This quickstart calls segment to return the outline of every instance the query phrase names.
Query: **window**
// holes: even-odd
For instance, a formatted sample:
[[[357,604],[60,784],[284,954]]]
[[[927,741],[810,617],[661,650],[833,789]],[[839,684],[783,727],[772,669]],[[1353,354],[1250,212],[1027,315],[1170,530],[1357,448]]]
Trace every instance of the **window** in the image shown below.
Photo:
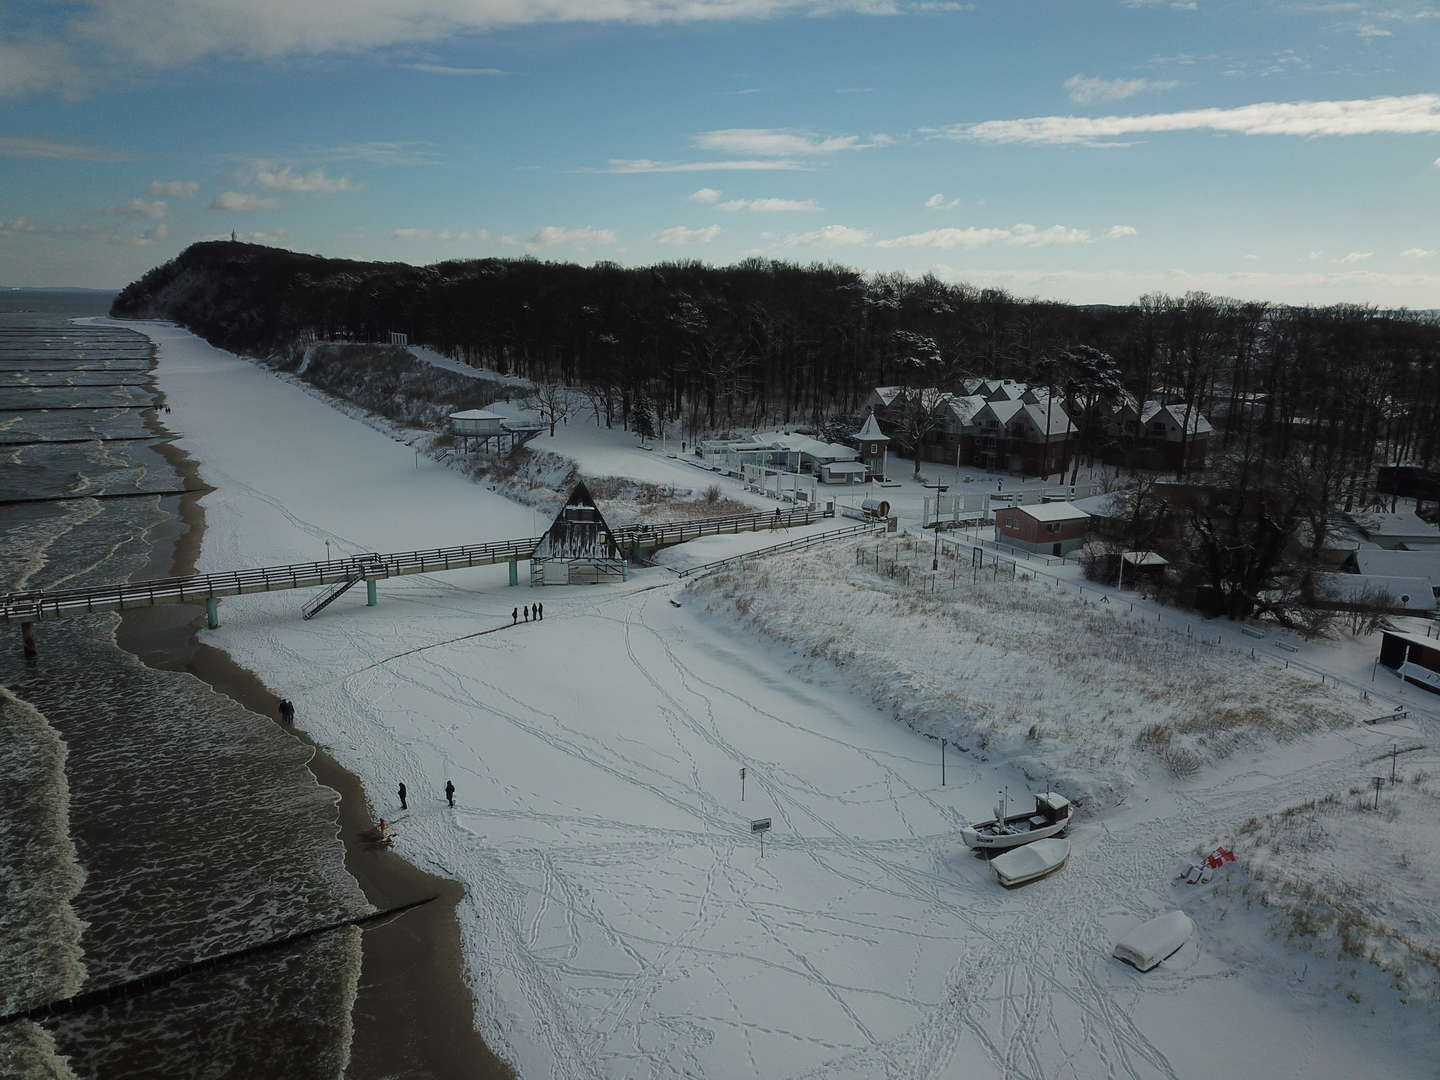
[[[1061,528],[1060,523],[1056,522],[1046,523],[1046,531],[1050,533],[1059,533]]]
[[[878,444],[871,443],[869,447],[869,455],[875,455],[879,453],[879,449]]]

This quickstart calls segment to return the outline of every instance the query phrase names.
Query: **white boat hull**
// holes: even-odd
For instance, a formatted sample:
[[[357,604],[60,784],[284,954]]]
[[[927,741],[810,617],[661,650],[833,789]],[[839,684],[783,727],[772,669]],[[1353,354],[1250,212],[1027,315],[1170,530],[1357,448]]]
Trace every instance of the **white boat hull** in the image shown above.
[[[969,848],[984,850],[1004,850],[1055,836],[1064,831],[1070,824],[1069,817],[1038,827],[1024,828],[1008,825],[1009,832],[994,831],[998,823],[994,819],[961,829],[961,839]]]
[[[1014,887],[1039,879],[1061,868],[1067,861],[1071,851],[1070,840],[1061,838],[1052,838],[1037,841],[994,857],[990,862],[1001,884],[1007,887]]]

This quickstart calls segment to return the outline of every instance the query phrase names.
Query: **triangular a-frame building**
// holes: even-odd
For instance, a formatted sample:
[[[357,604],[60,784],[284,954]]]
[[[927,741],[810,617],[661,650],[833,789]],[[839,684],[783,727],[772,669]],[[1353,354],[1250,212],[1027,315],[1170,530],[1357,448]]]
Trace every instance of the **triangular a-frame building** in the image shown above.
[[[554,521],[537,546],[531,561],[531,584],[588,583],[626,577],[626,562],[613,533],[584,483],[580,482],[574,487]]]

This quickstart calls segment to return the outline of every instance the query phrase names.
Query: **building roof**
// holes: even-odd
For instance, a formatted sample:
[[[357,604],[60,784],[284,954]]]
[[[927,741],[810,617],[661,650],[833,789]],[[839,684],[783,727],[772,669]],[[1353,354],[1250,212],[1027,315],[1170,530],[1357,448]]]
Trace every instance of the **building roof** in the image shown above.
[[[966,425],[972,423],[976,413],[986,405],[986,399],[981,395],[975,394],[960,396],[950,395],[943,404],[961,425]]]
[[[821,468],[831,473],[848,474],[865,473],[866,465],[858,461],[848,460],[846,461],[835,461],[822,464]]]
[[[1435,610],[1436,604],[1431,584],[1427,578],[1400,577],[1339,573],[1314,574],[1313,592],[1316,599],[1340,603],[1376,603],[1376,606],[1400,610],[1423,612]]]
[[[1440,588],[1440,547],[1432,547],[1428,549],[1397,551],[1375,548],[1357,549],[1355,556],[1357,568],[1361,574],[1429,578],[1433,587]]]
[[[1036,521],[1049,522],[1088,519],[1090,515],[1072,503],[1065,502],[1024,505],[1012,508],[1032,517]]]
[[[1395,638],[1406,643],[1432,650],[1440,651],[1440,639],[1428,638],[1418,634],[1407,632],[1386,629],[1382,630],[1383,636]]]
[[[1027,404],[1022,407],[1032,420],[1037,430],[1050,435],[1061,434],[1075,430],[1067,413],[1057,402],[1048,405],[1040,404]]]
[[[1147,423],[1158,414],[1165,413],[1177,428],[1183,428],[1189,435],[1207,434],[1213,432],[1213,427],[1197,408],[1191,410],[1187,421],[1186,415],[1187,407],[1186,403],[1175,403],[1164,405],[1154,401],[1148,401],[1141,413],[1141,421]]]
[[[1083,510],[1092,517],[1113,519],[1123,517],[1128,511],[1119,492],[1109,492],[1070,501],[1072,506]]]
[[[853,436],[860,441],[889,441],[888,437],[881,430],[873,413],[867,417],[866,422],[859,431]]]
[[[1413,512],[1385,513],[1375,512],[1355,515],[1355,522],[1368,537],[1380,537],[1433,538],[1440,542],[1440,528],[1421,519]]]
[[[1134,567],[1144,567],[1165,566],[1169,565],[1169,561],[1159,554],[1152,551],[1128,551],[1121,554],[1122,561]]]
[[[1008,424],[1011,419],[1026,406],[1017,400],[988,401],[986,407],[1003,424]]]
[[[449,418],[453,420],[491,420],[502,421],[506,418],[500,414],[480,409],[472,409],[449,414]]]

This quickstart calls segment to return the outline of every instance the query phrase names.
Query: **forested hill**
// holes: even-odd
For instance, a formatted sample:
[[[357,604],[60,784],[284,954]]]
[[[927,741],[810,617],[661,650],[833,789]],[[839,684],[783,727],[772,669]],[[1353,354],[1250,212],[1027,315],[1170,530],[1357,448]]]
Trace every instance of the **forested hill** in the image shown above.
[[[1310,424],[1312,433],[1430,456],[1440,452],[1440,324],[1433,315],[1360,306],[1291,307],[1198,294],[1141,296],[1132,306],[1080,306],[1014,297],[1002,290],[825,265],[799,266],[756,258],[723,268],[682,262],[630,269],[606,262],[587,267],[524,258],[445,262],[428,267],[331,259],[241,243],[212,242],[195,245],[121,291],[113,306],[114,315],[171,318],[226,349],[263,354],[303,337],[384,340],[388,330],[497,370],[652,402],[659,416],[687,419],[692,430],[772,421],[819,423],[831,415],[858,412],[874,387],[899,384],[954,389],[962,375],[1020,378],[1069,390],[1094,370],[1095,349],[1104,355],[1118,381],[1139,400],[1191,401],[1204,412],[1237,414],[1237,404],[1263,402],[1252,420],[1272,435]]]

